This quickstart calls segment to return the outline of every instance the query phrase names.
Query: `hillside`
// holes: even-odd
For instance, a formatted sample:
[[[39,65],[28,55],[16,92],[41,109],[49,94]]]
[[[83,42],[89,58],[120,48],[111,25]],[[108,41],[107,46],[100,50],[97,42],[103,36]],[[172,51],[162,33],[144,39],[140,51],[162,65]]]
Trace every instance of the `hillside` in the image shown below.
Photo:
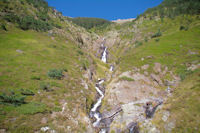
[[[13,133],[46,132],[54,133],[77,132],[85,132],[90,133],[99,132],[103,133],[108,132],[152,133],[165,132],[199,132],[200,106],[199,98],[200,88],[199,82],[200,72],[200,18],[199,13],[200,2],[197,0],[164,0],[159,6],[149,9],[134,20],[117,23],[113,23],[103,19],[93,18],[71,18],[63,16],[62,13],[49,6],[44,0],[1,0],[0,5],[0,120],[0,133],[9,132]]]

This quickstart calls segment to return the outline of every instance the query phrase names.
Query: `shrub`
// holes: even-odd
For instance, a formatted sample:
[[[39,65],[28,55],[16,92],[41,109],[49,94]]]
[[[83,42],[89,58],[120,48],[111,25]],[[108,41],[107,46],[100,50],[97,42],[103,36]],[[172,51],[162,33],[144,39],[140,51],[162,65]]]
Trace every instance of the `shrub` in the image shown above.
[[[31,79],[34,80],[40,80],[40,77],[38,76],[31,76]]]
[[[181,25],[179,29],[182,30],[183,30],[187,31],[188,29],[188,27],[182,26]]]
[[[154,38],[162,36],[162,31],[161,33],[160,28],[155,34],[150,37],[153,38]]]
[[[49,70],[47,75],[51,78],[57,79],[61,79],[63,76],[63,70],[56,69],[52,69],[50,70]]]
[[[154,40],[157,42],[159,42],[161,40],[158,38]]]
[[[20,90],[22,95],[31,96],[35,95],[34,92],[28,89],[22,89]]]
[[[2,30],[8,31],[7,26],[6,28],[6,24],[2,24],[1,27]]]
[[[50,84],[45,82],[42,82],[40,85],[40,89],[41,89],[45,91],[50,91]]]
[[[80,50],[77,51],[79,55],[83,55],[84,53]]]
[[[181,70],[183,71],[179,72],[179,76],[181,79],[182,82],[186,77],[187,76],[193,73],[191,70],[184,69],[186,70]]]
[[[146,36],[144,40],[146,41],[144,42],[148,42],[148,38]]]
[[[24,30],[33,29],[33,30],[42,31],[46,31],[52,29],[52,26],[48,23],[46,21],[36,20],[34,17],[30,16],[26,16],[22,18],[21,18],[19,22],[19,27]]]
[[[94,18],[82,17],[78,17],[76,18],[68,18],[68,20],[72,21],[74,23],[87,29],[90,29],[94,27],[99,27],[103,26],[105,27],[109,25],[110,23],[111,25],[111,22],[107,20],[99,18]]]
[[[7,103],[8,104],[12,104],[16,106],[18,106],[22,104],[25,104],[26,103],[25,100],[26,97],[24,96],[18,95],[13,92],[9,93],[11,94],[6,94],[4,93],[0,95],[0,99],[1,103],[6,104]]]
[[[141,46],[143,43],[139,41],[136,41],[135,43],[135,47]]]

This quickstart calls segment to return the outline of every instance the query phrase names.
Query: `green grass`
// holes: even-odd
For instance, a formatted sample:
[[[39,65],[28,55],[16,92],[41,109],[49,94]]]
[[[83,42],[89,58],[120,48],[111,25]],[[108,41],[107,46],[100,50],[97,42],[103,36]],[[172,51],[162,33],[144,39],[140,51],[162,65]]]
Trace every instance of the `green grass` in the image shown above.
[[[165,105],[164,104],[163,110],[167,110],[170,111],[170,116],[168,121],[166,122],[174,121],[175,119],[175,127],[172,131],[173,133],[182,132],[198,132],[200,131],[199,127],[200,121],[199,123],[200,115],[200,101],[199,97],[200,93],[200,80],[199,76],[200,72],[199,70],[194,73],[190,75],[174,90],[173,95],[173,96],[169,98]],[[162,109],[161,112],[155,115],[155,117],[153,121],[159,128],[161,132],[167,132],[164,128],[164,124],[167,124],[162,121]]]
[[[172,28],[168,28],[168,24],[160,23],[161,31],[165,30],[162,35],[163,36],[159,37],[159,41],[155,42],[154,39],[149,40],[148,42],[144,42],[142,46],[132,49],[129,50],[122,58],[120,64],[121,71],[125,71],[130,70],[134,67],[132,66],[140,67],[145,64],[150,64],[150,66],[152,66],[154,62],[159,62],[163,65],[165,65],[169,67],[169,68],[177,73],[183,69],[184,69],[184,65],[187,63],[191,63],[193,61],[199,60],[200,39],[197,39],[200,34],[200,21],[196,20],[194,20],[192,24],[190,24],[188,31],[180,31],[179,28],[179,24],[175,24],[180,22],[179,18],[175,19],[177,20],[166,20],[166,21],[177,25],[170,27]],[[156,31],[154,27],[152,26],[147,26],[147,27],[144,32],[149,32],[149,30]],[[197,54],[196,55],[192,55],[188,54],[189,50],[197,52]],[[147,56],[153,56],[153,59],[146,59]],[[144,58],[144,61],[141,60],[141,58]],[[186,20],[182,22],[185,23]]]
[[[21,106],[15,106],[8,104],[0,104],[0,124],[0,128],[5,128],[12,132],[22,132],[32,132],[41,127],[41,117],[46,116],[51,120],[49,112],[55,111],[59,111],[63,107],[60,103],[61,100],[65,100],[68,104],[67,105],[70,111],[76,108],[81,108],[78,106],[86,104],[84,100],[79,100],[85,97],[91,97],[90,94],[96,90],[90,87],[90,91],[83,91],[83,94],[79,92],[83,89],[80,83],[80,78],[82,78],[82,72],[80,68],[85,64],[88,68],[89,64],[90,66],[87,55],[83,52],[80,53],[81,49],[74,43],[62,37],[54,36],[56,38],[53,40],[45,33],[38,32],[32,31],[23,31],[15,28],[11,26],[8,31],[0,30],[0,92],[9,92],[10,89],[17,93],[17,94],[21,93],[21,88],[25,88],[25,90],[29,90],[36,95],[27,95],[25,100],[26,104],[22,104]],[[67,79],[64,77],[60,80],[48,77],[47,72],[52,69],[63,70],[63,75],[67,75]],[[47,83],[49,86],[49,90],[47,91],[40,88],[41,83]],[[16,121],[6,121],[9,119],[16,119]],[[84,112],[84,109],[80,110]]]
[[[128,81],[133,81],[135,80],[129,77],[123,76],[124,77],[120,77],[119,80]]]

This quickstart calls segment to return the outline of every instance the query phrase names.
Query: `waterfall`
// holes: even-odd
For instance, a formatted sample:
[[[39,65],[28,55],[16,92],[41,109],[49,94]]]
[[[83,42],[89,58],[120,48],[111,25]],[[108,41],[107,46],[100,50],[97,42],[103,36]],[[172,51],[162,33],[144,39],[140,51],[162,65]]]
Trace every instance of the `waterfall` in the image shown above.
[[[109,70],[112,72],[114,70],[114,66],[112,65],[111,65]]]
[[[105,47],[101,60],[105,63],[107,62],[107,57],[106,59],[107,55],[107,47]]]
[[[97,110],[100,105],[101,105],[102,101],[103,97],[104,99],[104,94],[103,93],[100,89],[100,85],[105,81],[103,80],[99,80],[96,85],[95,88],[98,93],[100,96],[95,104],[91,110],[91,113],[94,113],[93,116],[96,120],[93,124],[94,128],[95,126],[96,128],[101,120],[101,117],[99,112]]]

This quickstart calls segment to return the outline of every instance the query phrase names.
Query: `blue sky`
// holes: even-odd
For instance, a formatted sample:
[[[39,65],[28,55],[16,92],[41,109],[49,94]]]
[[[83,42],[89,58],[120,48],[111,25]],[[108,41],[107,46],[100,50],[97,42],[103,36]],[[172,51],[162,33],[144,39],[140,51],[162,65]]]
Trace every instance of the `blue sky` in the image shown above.
[[[137,16],[138,15],[142,13],[148,8],[150,8],[158,5],[164,0],[46,0],[49,4],[51,6],[55,8],[59,11],[63,13],[64,16],[79,17],[94,17],[103,18],[109,20],[123,19],[130,18],[136,18]]]

